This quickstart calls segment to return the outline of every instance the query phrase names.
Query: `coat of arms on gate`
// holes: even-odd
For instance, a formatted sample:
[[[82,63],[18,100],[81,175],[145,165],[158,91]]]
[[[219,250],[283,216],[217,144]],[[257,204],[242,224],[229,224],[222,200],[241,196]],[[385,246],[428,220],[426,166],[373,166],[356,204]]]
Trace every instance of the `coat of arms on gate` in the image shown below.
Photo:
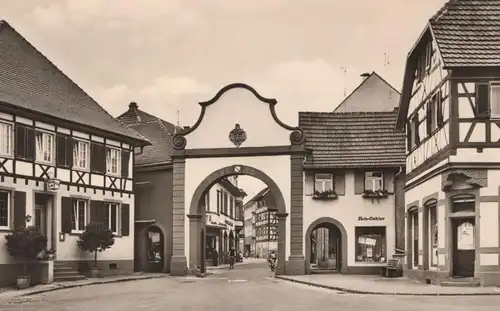
[[[229,132],[229,140],[237,147],[238,147],[247,140],[247,135],[245,131],[241,128],[239,124],[235,124],[235,128]]]

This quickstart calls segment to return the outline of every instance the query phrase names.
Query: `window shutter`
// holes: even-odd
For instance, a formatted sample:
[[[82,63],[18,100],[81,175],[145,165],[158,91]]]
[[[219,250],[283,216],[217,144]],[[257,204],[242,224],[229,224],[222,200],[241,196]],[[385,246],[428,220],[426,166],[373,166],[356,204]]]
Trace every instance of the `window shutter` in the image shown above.
[[[361,194],[365,191],[364,186],[365,176],[364,171],[357,171],[359,170],[355,171],[355,194]]]
[[[383,171],[384,183],[384,189],[388,191],[390,193],[394,193],[394,176],[395,176],[394,172],[390,171],[385,171],[384,173]]]
[[[412,137],[411,122],[408,122],[407,125],[407,149],[409,152],[412,148]]]
[[[488,116],[489,114],[489,85],[487,84],[476,84],[476,99],[475,97],[476,103],[476,112],[477,116]]]
[[[220,190],[217,190],[217,214],[220,214],[220,209],[221,201],[220,194]]]
[[[128,151],[123,150],[122,152],[121,159],[121,172],[122,178],[128,178],[129,176],[129,172],[130,156],[130,152]]]
[[[26,226],[26,193],[21,191],[15,191],[14,194],[14,228],[25,228]]]
[[[32,127],[27,127],[26,130],[26,159],[31,160],[35,160],[36,155],[35,146],[36,148],[35,135],[35,131]]]
[[[73,203],[73,199],[69,197],[62,197],[61,202],[61,231],[64,233],[71,233],[72,227],[72,219]]]
[[[210,189],[209,189],[206,194],[206,210],[209,211],[210,209]]]
[[[16,145],[15,152],[15,156],[18,158],[22,158],[22,159],[26,158],[26,127],[18,125],[17,125],[15,129]]]
[[[345,172],[337,172],[334,176],[334,189],[337,195],[345,195]]]
[[[105,221],[107,217],[106,213],[107,211],[105,207],[105,203],[102,201],[97,201],[94,200],[90,201],[90,222],[96,223],[100,223],[105,225],[108,226],[108,225]]]
[[[71,137],[67,135],[63,134],[57,134],[56,141],[56,166],[72,167],[73,161],[73,146]]]
[[[106,160],[105,149],[104,145],[92,142],[91,145],[91,152],[90,167],[92,172],[105,173],[106,171]]]
[[[130,232],[130,205],[128,204],[122,204],[121,207],[121,235],[124,236],[129,236]]]
[[[306,171],[304,173],[304,179],[305,177],[304,184],[305,191],[304,195],[308,196],[312,196],[314,193],[314,172]]]

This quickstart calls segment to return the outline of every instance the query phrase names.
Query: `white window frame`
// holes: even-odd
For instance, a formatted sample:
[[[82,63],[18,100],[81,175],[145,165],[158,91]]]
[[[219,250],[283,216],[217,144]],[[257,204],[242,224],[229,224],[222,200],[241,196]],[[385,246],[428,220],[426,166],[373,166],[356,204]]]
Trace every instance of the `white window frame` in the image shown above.
[[[119,148],[115,148],[108,146],[106,146],[106,170],[108,175],[120,176],[121,172],[121,151]],[[117,159],[116,168],[116,172],[112,172],[113,166],[112,162],[113,160],[111,157],[114,151],[115,152],[116,152]]]
[[[121,226],[120,228],[121,222],[121,204],[119,203],[111,202],[107,202],[106,205],[108,216],[108,228],[116,235],[120,235],[121,231]],[[116,206],[116,226],[114,231],[112,228],[112,219],[111,214],[112,216],[111,210],[112,212],[112,206]]]
[[[75,198],[73,201],[73,211],[72,220],[74,214],[75,226],[76,227],[72,227],[71,233],[81,233],[85,231],[85,227],[89,222],[89,200]],[[78,228],[79,220],[79,216],[80,216],[78,212],[79,210],[79,202],[85,202],[84,215],[84,228]]]
[[[13,130],[14,126],[13,123],[4,121],[0,121],[0,156],[11,157],[13,157],[14,145],[14,134]],[[6,129],[6,133],[3,133],[4,129]]]
[[[494,107],[492,103],[493,103],[493,90],[496,89],[500,89],[500,81],[495,81],[497,82],[490,82],[489,87],[489,98],[490,114],[491,118],[496,119],[500,119],[500,106],[498,107],[499,111],[494,111],[493,107]],[[500,98],[498,100],[500,103]]]
[[[74,138],[73,153],[73,167],[74,169],[85,170],[89,170],[90,168],[90,142],[85,140],[75,139]],[[83,166],[80,165],[80,157],[82,154],[80,150],[80,145],[86,145],[85,160],[85,165]]]
[[[36,162],[48,164],[52,164],[52,166],[55,162],[55,133],[43,130],[37,129],[35,131],[35,146],[36,158]],[[45,151],[49,151],[48,150],[44,150],[44,144],[46,144],[45,140],[44,142],[44,137],[51,137],[52,139],[52,143],[50,153],[50,159],[48,160],[44,159],[44,157]],[[42,145],[40,149],[39,147],[38,138],[41,133]]]
[[[11,226],[11,216],[12,218],[11,211],[11,200],[12,192],[10,191],[0,190],[0,192],[8,194],[7,195],[7,225],[5,226],[0,225],[0,230],[10,230]]]
[[[365,172],[364,184],[365,190],[377,191],[381,191],[385,189],[384,180],[384,173],[379,171],[367,171],[369,172]],[[371,181],[371,188],[366,186],[368,181]],[[379,181],[380,183],[380,189],[376,189],[376,185]],[[377,175],[380,174],[380,176],[375,176],[373,175]]]
[[[334,189],[334,175],[330,173],[315,173],[314,176],[314,192],[319,191],[317,192],[333,191]],[[321,189],[317,189],[316,185],[317,183],[321,183]],[[326,185],[330,182],[331,187],[329,189]]]

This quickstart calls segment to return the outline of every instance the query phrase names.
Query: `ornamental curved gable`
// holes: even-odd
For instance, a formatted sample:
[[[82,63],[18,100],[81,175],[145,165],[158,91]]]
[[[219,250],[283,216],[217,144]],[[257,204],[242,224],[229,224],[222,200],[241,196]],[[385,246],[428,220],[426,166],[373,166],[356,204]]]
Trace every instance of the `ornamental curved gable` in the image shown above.
[[[291,145],[299,145],[303,144],[305,139],[304,132],[301,128],[288,125],[281,121],[278,117],[276,113],[275,107],[277,103],[277,99],[263,97],[252,87],[243,83],[234,83],[226,86],[219,90],[213,98],[207,101],[199,102],[201,109],[200,114],[194,125],[181,131],[174,135],[173,141],[174,149],[179,150],[186,149],[188,140],[194,135],[200,142],[202,135],[208,140],[224,139],[229,145],[224,147],[246,147],[245,142],[251,141],[257,134],[261,137],[271,137],[277,133],[265,133],[266,128],[259,129],[259,126],[267,125],[275,131],[279,129],[287,132],[288,137],[287,139]],[[203,132],[196,135],[194,131],[201,130],[205,121],[211,118],[217,121],[211,120]],[[238,95],[231,97],[227,94],[238,89],[246,91],[245,94],[241,93]],[[207,143],[203,144],[202,148],[218,148],[216,143],[211,144]],[[264,119],[271,116],[273,125],[277,125],[277,128],[270,125],[269,120]],[[215,109],[217,104],[225,105],[223,108]],[[258,105],[258,102],[265,103],[268,108]],[[248,97],[248,92],[254,96]],[[269,144],[263,146],[276,145],[277,144]],[[256,99],[256,103],[252,102]],[[240,107],[243,111],[239,111]],[[260,131],[264,133],[256,133]]]

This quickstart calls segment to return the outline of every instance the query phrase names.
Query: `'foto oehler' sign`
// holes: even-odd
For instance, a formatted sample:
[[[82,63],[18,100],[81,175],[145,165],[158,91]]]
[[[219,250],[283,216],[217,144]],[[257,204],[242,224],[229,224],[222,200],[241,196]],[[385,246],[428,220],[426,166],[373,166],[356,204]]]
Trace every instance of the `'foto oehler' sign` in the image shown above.
[[[385,217],[381,217],[377,216],[373,217],[374,216],[367,217],[359,216],[358,219],[358,221],[381,221],[385,220]]]

